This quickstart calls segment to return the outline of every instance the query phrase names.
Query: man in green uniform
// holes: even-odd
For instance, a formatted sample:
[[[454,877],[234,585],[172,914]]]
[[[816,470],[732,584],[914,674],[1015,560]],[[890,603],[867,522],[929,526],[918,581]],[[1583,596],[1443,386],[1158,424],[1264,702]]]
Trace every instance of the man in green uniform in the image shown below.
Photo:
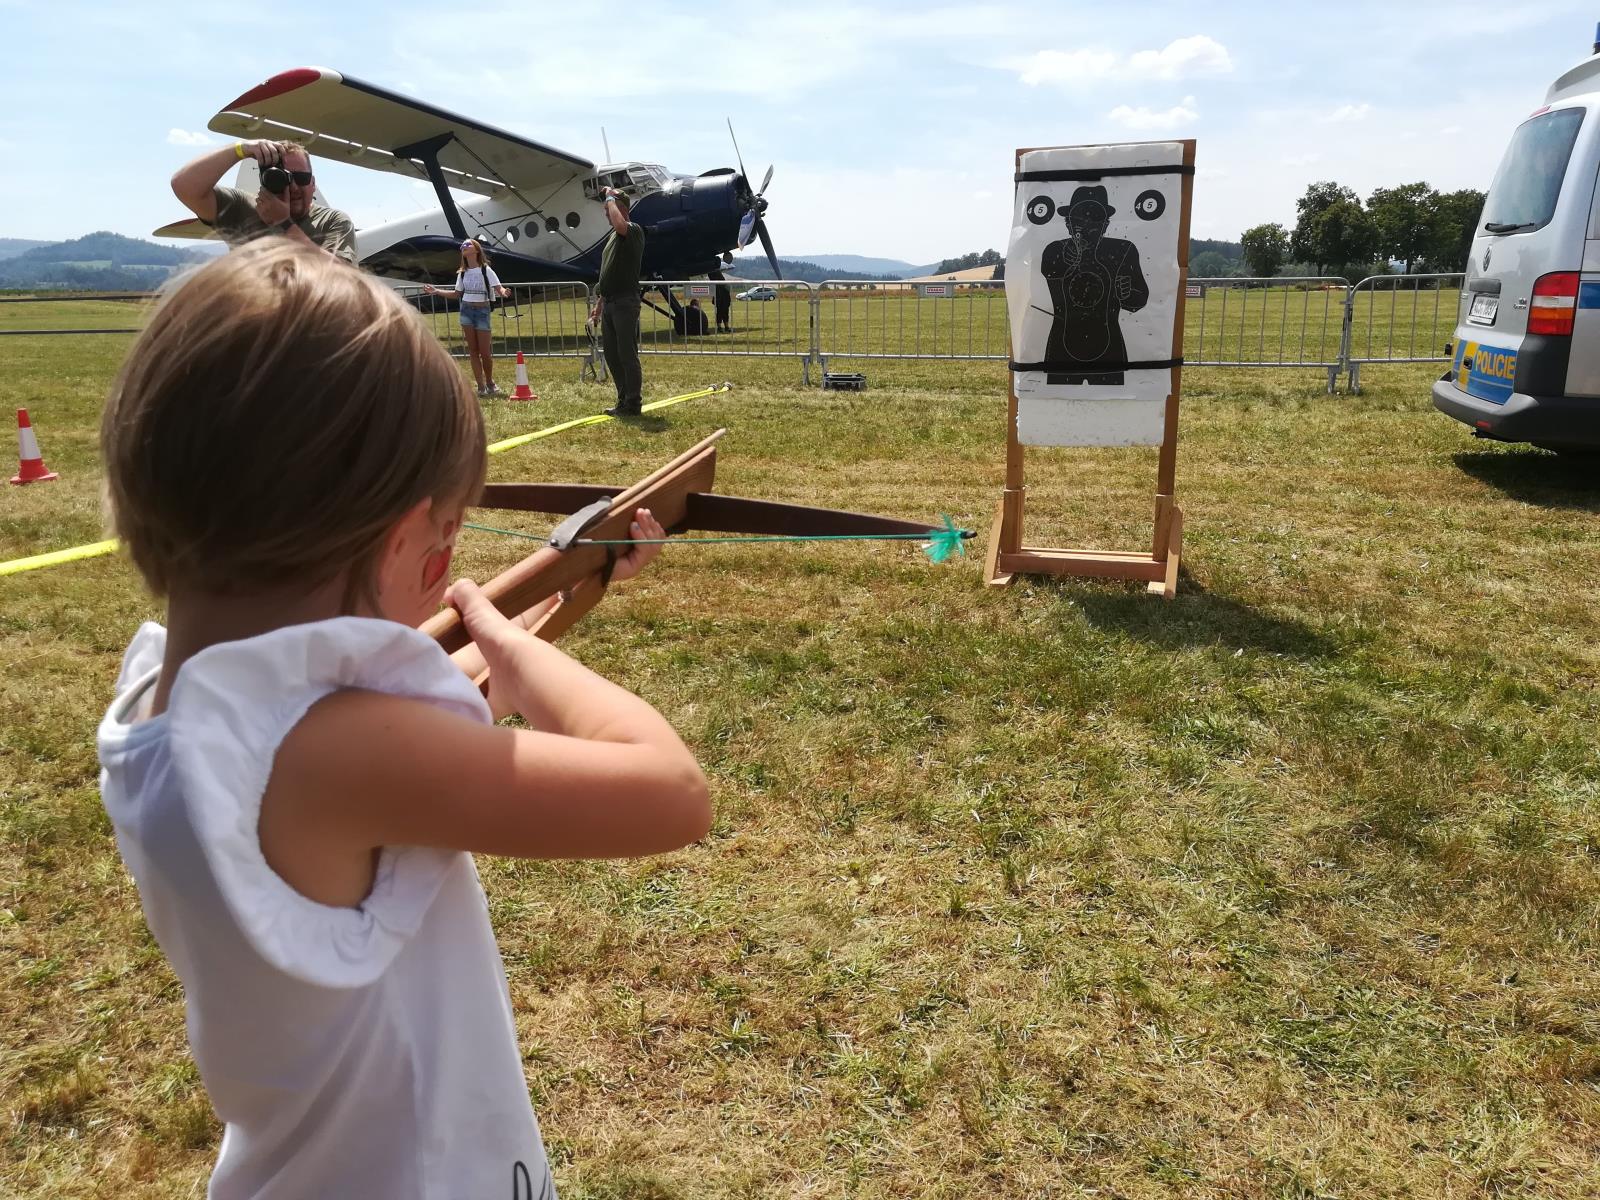
[[[196,158],[175,173],[171,182],[175,196],[202,221],[215,229],[231,247],[262,236],[279,235],[322,249],[353,265],[356,261],[355,227],[346,213],[315,203],[315,181],[308,153],[299,143],[256,140],[239,142]],[[289,183],[280,194],[263,187],[255,196],[217,184],[225,173],[245,158],[254,158],[261,168],[280,167],[289,175]]]
[[[605,360],[616,388],[617,404],[606,413],[620,417],[639,416],[642,403],[642,372],[638,350],[641,299],[639,284],[645,237],[644,229],[629,220],[630,204],[627,196],[612,188],[606,188],[604,204],[612,229],[603,248],[600,271],[596,287],[597,297],[590,319],[600,323]]]

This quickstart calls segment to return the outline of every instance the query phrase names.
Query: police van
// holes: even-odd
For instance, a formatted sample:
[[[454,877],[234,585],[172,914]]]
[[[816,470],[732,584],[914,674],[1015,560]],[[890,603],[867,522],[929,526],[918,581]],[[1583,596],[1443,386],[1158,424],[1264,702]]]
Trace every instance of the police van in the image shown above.
[[[1491,185],[1469,255],[1448,373],[1432,386],[1437,409],[1471,426],[1478,436],[1566,451],[1600,451],[1600,193],[1596,186],[1600,160],[1600,44],[1592,57],[1561,75],[1549,88],[1543,105],[1516,129]]]

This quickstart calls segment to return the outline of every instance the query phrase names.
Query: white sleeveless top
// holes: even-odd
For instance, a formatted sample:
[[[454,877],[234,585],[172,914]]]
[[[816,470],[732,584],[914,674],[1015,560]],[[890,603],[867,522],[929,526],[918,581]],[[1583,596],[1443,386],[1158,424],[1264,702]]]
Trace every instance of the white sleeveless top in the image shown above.
[[[125,655],[117,696],[98,730],[102,796],[124,861],[137,883],[148,924],[183,983],[191,1048],[211,1101],[226,1129],[208,1193],[214,1200],[319,1196],[392,1200],[543,1200],[556,1195],[522,1069],[507,984],[475,866],[467,853],[420,847],[384,848],[371,892],[358,909],[321,905],[292,890],[266,863],[257,838],[260,804],[278,745],[314,701],[338,689],[360,688],[422,699],[475,720],[492,720],[483,699],[431,638],[393,622],[348,617],[295,626],[208,648],[182,664],[165,713],[140,721],[164,654],[166,631],[154,622],[142,626]]]
[[[501,282],[492,268],[480,267],[458,272],[456,286],[462,303],[481,305],[490,303],[492,299],[492,290],[501,286]]]

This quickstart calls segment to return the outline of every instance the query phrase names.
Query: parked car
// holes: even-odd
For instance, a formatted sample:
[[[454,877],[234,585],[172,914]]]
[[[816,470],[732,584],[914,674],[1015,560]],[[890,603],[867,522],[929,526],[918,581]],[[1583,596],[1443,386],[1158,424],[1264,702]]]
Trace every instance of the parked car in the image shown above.
[[[1435,407],[1472,427],[1477,436],[1574,452],[1600,451],[1600,212],[1595,181],[1600,163],[1600,45],[1594,55],[1561,75],[1549,88],[1543,106],[1517,127],[1492,183],[1468,258],[1449,371],[1431,387]]]
[[[771,301],[777,299],[777,290],[769,286],[755,286],[737,294],[734,298],[744,301]]]

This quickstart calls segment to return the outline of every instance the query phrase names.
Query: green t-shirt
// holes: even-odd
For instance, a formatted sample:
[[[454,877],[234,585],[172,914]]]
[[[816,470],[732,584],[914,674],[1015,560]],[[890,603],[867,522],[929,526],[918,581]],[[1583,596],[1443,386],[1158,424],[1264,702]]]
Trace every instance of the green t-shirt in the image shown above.
[[[629,221],[627,237],[619,237],[614,229],[603,246],[597,293],[604,298],[637,297],[644,249],[645,235],[643,228]]]
[[[217,210],[216,220],[211,224],[231,247],[277,231],[263,222],[256,212],[255,198],[240,190],[224,187],[215,187],[214,194]],[[312,242],[328,250],[354,266],[356,262],[355,230],[350,218],[341,211],[313,204],[307,214],[296,223]]]

